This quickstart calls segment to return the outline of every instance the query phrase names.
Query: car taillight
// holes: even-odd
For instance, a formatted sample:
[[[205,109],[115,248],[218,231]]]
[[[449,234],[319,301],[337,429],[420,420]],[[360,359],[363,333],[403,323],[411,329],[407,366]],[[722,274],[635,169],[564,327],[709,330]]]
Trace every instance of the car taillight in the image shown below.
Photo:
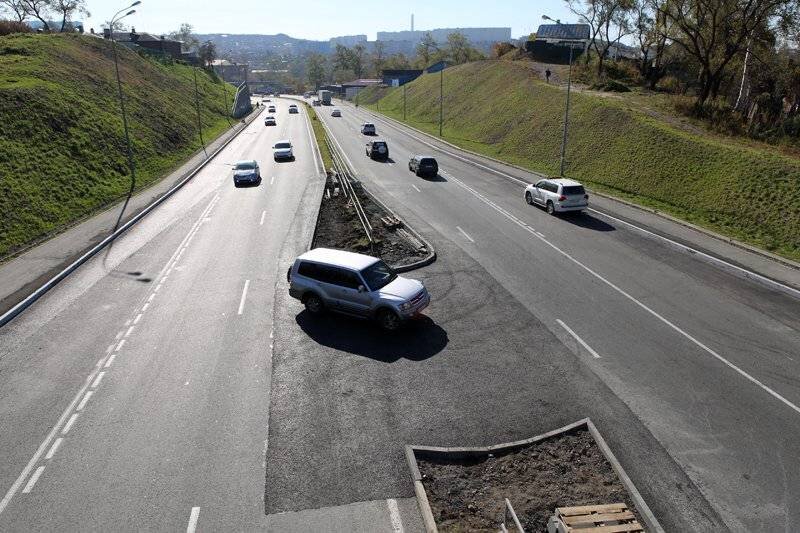
[[[564,195],[562,195],[557,199],[560,201],[564,201],[568,198]]]

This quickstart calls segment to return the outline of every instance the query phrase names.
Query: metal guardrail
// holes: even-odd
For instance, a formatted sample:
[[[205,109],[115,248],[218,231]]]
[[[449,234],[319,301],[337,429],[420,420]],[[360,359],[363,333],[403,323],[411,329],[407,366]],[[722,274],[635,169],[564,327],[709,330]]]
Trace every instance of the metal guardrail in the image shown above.
[[[333,165],[333,170],[342,192],[352,203],[356,212],[357,216],[372,247],[374,243],[372,235],[372,228],[367,215],[353,186],[355,176],[336,145],[330,141],[329,137],[330,133],[326,131],[326,144],[331,154]]]

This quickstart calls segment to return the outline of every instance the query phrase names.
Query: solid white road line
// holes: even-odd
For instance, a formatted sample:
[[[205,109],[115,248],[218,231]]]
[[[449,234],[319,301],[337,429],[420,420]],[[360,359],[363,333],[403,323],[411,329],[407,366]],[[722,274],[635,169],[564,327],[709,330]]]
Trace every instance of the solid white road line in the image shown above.
[[[78,411],[82,411],[88,401],[94,393],[94,391],[90,390],[86,392],[86,393],[76,409]]]
[[[422,192],[421,191],[416,185],[412,184],[411,186],[418,192]]]
[[[458,226],[456,226],[456,229],[468,240],[472,243],[474,243],[475,242],[473,238],[468,235],[463,229]]]
[[[142,307],[142,312],[145,312],[148,308],[150,304],[150,302],[146,302]]]
[[[105,368],[109,368],[113,363],[117,354],[115,353],[113,353],[106,361],[104,367]]]
[[[394,533],[402,533],[404,532],[400,515],[396,499],[387,499],[387,505],[389,513],[392,529]]]
[[[127,331],[124,336],[127,337],[129,337],[131,333],[132,333],[135,328],[135,326],[130,326],[130,327]]]
[[[261,218],[260,216],[260,221],[259,225],[263,225],[265,219],[266,211],[262,211]]]
[[[64,427],[62,431],[62,435],[66,435],[68,433],[72,426],[78,418],[78,414],[77,413],[73,413]]]
[[[270,181],[270,185],[273,185],[274,183],[275,178],[276,177],[272,176]]]
[[[133,322],[134,325],[138,324],[142,317],[142,313],[139,313],[136,317],[134,321]]]
[[[623,296],[715,358],[770,395],[800,415],[800,406],[796,405],[780,394],[703,343],[693,336],[624,290],[569,254],[539,235],[528,225],[498,206],[470,187],[452,176],[447,176],[452,180],[494,209],[539,239],[545,244]]]
[[[199,517],[200,507],[193,507],[190,514],[189,521],[187,527],[187,533],[194,533],[196,529]]]
[[[122,339],[118,344],[115,350],[115,352],[119,352],[125,343],[127,341],[124,339]]]
[[[245,281],[245,282],[240,302],[237,314],[240,315],[244,312],[243,311],[246,299],[250,281],[249,279]]]
[[[22,491],[22,493],[26,494],[31,492],[34,486],[43,472],[46,466],[40,466],[35,472],[28,482],[25,487]]]
[[[91,387],[92,389],[96,389],[99,385],[103,378],[105,374],[104,370],[98,374],[93,382]]]
[[[599,354],[594,350],[584,341],[570,328],[562,321],[559,318],[555,321],[563,328],[581,345],[595,358],[601,358]]]
[[[60,446],[64,438],[60,437],[59,436],[54,442],[47,454],[46,453],[45,459],[48,460],[52,458]]]

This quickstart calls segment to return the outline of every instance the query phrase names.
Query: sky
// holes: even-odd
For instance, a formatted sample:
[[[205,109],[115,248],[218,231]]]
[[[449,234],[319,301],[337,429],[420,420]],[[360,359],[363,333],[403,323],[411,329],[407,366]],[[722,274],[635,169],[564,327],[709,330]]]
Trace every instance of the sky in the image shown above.
[[[543,22],[542,13],[565,22],[576,22],[576,17],[569,12],[563,0],[541,0],[534,2],[519,0],[502,0],[491,2],[484,0],[397,0],[391,1],[377,0],[345,2],[341,0],[305,0],[280,2],[257,0],[142,0],[135,14],[124,20],[139,31],[161,34],[177,29],[183,21],[192,24],[197,33],[243,33],[270,34],[283,33],[298,38],[326,40],[333,36],[364,34],[374,41],[377,31],[396,31],[410,29],[410,15],[415,14],[415,29],[422,30],[446,27],[511,27],[514,38],[530,34]],[[92,17],[83,17],[87,31],[91,26],[97,31],[114,13],[133,3],[117,0],[85,0]]]

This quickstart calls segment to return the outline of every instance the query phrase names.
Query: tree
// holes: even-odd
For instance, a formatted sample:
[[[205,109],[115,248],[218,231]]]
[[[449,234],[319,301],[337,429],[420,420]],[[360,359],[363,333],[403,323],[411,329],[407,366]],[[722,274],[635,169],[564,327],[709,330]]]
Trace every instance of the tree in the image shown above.
[[[430,32],[426,32],[423,36],[421,40],[416,46],[416,51],[417,55],[421,60],[421,67],[425,68],[430,65],[432,54],[440,49]]]
[[[326,80],[326,59],[322,54],[316,53],[312,53],[307,60],[306,69],[308,82],[316,89]]]
[[[61,27],[60,32],[64,32],[67,28],[67,24],[77,12],[90,18],[91,15],[86,6],[85,0],[51,0],[51,7],[53,11],[61,17]]]
[[[771,39],[771,25],[791,26],[794,16],[793,3],[788,0],[671,0],[660,6],[659,11],[672,26],[668,38],[687,53],[699,66],[699,82],[698,104],[702,104],[718,95],[720,85],[726,74],[726,69],[734,58],[741,55],[750,43]]]
[[[0,12],[3,12],[11,14],[17,22],[24,22],[26,15],[27,15],[21,0],[0,0]]]
[[[508,42],[497,42],[492,45],[492,57],[499,59],[506,54],[512,51],[517,49],[514,45]]]
[[[48,32],[51,30],[47,18],[50,14],[50,11],[52,0],[21,0],[19,2],[27,16],[33,17],[40,21],[43,25],[43,29]]]
[[[169,37],[176,40],[182,41],[183,45],[182,46],[183,51],[187,52],[199,47],[200,43],[198,38],[194,34],[194,29],[192,25],[188,23],[182,23],[179,29],[170,33]]]
[[[469,41],[463,33],[459,32],[453,32],[448,35],[446,52],[451,61],[455,64],[460,64],[484,58],[482,53],[470,45]]]
[[[569,9],[579,17],[582,21],[590,26],[590,45],[595,51],[598,57],[598,65],[597,72],[598,76],[603,73],[604,61],[609,49],[617,43],[624,37],[632,32],[628,19],[629,14],[633,8],[633,0],[566,0]],[[587,64],[589,59],[587,53],[586,58]]]
[[[217,57],[217,53],[216,46],[211,40],[207,40],[199,46],[198,50],[198,54],[201,62],[204,68],[208,68]]]
[[[385,45],[383,41],[377,40],[374,44],[373,52],[372,57],[372,63],[377,77],[381,77],[381,73],[384,68],[386,58],[385,55]]]
[[[396,53],[388,57],[384,65],[386,69],[393,69],[400,70],[412,68],[409,60],[404,54],[400,53]]]
[[[361,78],[364,73],[366,61],[366,49],[364,45],[359,43],[352,48],[351,57],[351,67],[357,78]]]

